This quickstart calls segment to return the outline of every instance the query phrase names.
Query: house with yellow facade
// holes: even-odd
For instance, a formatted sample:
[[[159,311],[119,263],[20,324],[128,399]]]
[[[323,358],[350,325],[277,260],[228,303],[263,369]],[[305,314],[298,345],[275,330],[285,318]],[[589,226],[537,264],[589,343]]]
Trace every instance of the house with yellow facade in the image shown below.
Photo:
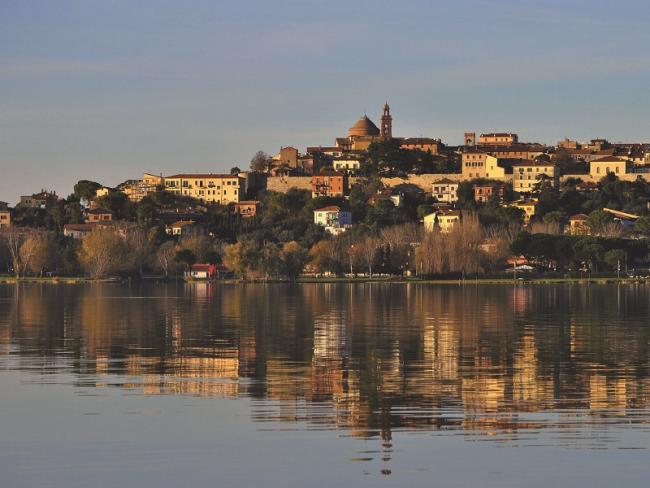
[[[237,175],[227,174],[179,174],[163,177],[165,190],[178,194],[200,200],[206,203],[217,203],[223,205],[239,202],[244,195],[244,179]]]
[[[527,199],[516,201],[511,203],[510,206],[522,210],[524,214],[524,224],[528,224],[532,218],[538,213],[538,208],[539,204],[536,199]]]
[[[534,191],[536,185],[541,179],[546,178],[556,188],[559,182],[559,172],[556,165],[552,162],[541,159],[535,160],[524,160],[513,165],[513,191],[517,193],[530,193]]]
[[[424,227],[425,231],[432,232],[436,229],[438,229],[443,233],[447,233],[451,231],[456,224],[462,220],[462,212],[459,210],[448,210],[444,211],[436,211],[423,217]]]
[[[585,214],[574,214],[569,219],[569,224],[567,229],[567,233],[571,235],[589,235],[590,231],[587,224],[588,216]]]
[[[628,174],[632,172],[632,163],[626,159],[624,159],[614,156],[606,156],[601,158],[590,161],[590,175],[594,178],[601,178],[610,173],[620,176]]]
[[[0,228],[5,228],[11,226],[11,215],[10,210],[7,203],[3,202],[0,202]]]

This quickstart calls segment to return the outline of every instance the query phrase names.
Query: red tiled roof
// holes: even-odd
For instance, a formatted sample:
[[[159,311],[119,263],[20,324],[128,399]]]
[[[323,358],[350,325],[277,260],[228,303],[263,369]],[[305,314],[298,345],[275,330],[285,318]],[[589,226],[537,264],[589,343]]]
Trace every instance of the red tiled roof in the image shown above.
[[[594,163],[604,163],[625,162],[625,160],[614,156],[607,156],[594,160],[591,161]]]
[[[108,214],[113,215],[113,212],[107,209],[101,207],[97,207],[95,208],[87,211],[87,214],[100,215]]]
[[[171,223],[171,227],[181,227],[195,224],[196,222],[192,220],[187,220],[189,221],[180,220],[182,221],[177,221],[172,224]]]
[[[88,223],[84,224],[65,224],[64,226],[64,230],[75,231],[90,231],[98,224],[92,223]]]
[[[316,212],[338,212],[341,210],[340,207],[336,206],[328,206],[319,209],[313,210]]]
[[[238,175],[224,174],[200,173],[202,174],[179,174],[163,177],[167,179],[176,178],[188,179],[191,178],[193,179],[196,178],[202,178],[206,179],[213,178],[238,178]]]

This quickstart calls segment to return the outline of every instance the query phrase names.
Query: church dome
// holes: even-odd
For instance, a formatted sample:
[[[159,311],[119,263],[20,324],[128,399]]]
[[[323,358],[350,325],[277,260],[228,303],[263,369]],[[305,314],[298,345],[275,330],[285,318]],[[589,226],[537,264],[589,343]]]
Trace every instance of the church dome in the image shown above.
[[[349,137],[360,136],[377,136],[381,133],[379,129],[365,114],[349,129],[348,134]]]

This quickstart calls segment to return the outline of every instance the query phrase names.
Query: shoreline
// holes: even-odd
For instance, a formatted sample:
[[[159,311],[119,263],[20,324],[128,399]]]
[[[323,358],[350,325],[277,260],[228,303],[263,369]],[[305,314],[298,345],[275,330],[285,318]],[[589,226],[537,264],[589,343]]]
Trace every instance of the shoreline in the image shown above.
[[[553,278],[536,277],[502,278],[478,278],[452,279],[448,278],[434,279],[426,279],[391,277],[341,277],[303,278],[296,280],[293,284],[358,284],[373,283],[406,284],[449,285],[500,285],[545,284],[611,284],[615,283],[632,284],[645,284],[650,282],[650,278],[620,277],[575,277]],[[166,284],[170,283],[199,284],[208,283],[213,284],[242,285],[265,284],[292,284],[289,280],[246,280],[232,279],[210,280],[198,280],[170,279],[166,280],[156,279],[125,279],[115,278],[93,279],[85,277],[26,277],[18,278],[11,276],[0,276],[0,284],[34,283],[51,284],[68,284],[120,283],[124,284],[145,283]]]

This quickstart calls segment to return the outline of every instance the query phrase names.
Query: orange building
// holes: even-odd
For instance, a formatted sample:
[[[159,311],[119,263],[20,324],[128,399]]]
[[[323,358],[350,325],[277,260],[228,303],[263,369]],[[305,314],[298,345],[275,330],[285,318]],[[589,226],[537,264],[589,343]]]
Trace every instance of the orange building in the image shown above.
[[[234,212],[240,215],[244,218],[250,218],[256,216],[260,202],[258,201],[241,201],[236,203],[234,207]]]
[[[312,198],[320,196],[341,197],[346,196],[348,189],[348,180],[347,175],[333,171],[325,171],[311,177],[311,183]]]
[[[96,208],[91,209],[86,212],[86,217],[85,219],[86,223],[94,223],[99,222],[112,221],[113,215],[111,211],[104,208],[98,207],[94,207]]]

